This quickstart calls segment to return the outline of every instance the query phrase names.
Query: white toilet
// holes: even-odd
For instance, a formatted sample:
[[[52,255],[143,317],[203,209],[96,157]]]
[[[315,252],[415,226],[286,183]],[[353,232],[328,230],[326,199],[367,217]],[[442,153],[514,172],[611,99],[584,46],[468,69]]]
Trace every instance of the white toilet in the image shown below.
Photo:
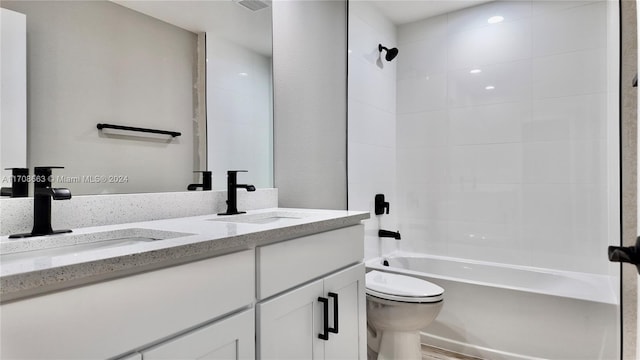
[[[439,286],[424,280],[413,277],[374,270],[366,274],[367,321],[368,333],[368,346],[372,352],[377,352],[377,360],[421,360],[420,330],[430,324],[436,317],[442,308],[444,289]]]

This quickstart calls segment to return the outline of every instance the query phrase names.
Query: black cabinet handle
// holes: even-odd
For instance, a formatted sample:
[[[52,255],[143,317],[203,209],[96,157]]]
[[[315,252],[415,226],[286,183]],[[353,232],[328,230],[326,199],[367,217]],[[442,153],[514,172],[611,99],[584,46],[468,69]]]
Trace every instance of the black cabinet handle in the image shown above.
[[[608,246],[608,257],[611,262],[624,262],[629,263],[635,265],[639,274],[640,274],[640,237],[637,237],[635,245],[627,247],[613,246]]]
[[[328,320],[329,302],[328,298],[320,297],[318,297],[318,301],[322,303],[323,303],[323,312],[324,310],[323,319],[323,333],[318,334],[319,339],[325,340],[325,341],[329,339],[329,327]]]
[[[330,292],[329,291],[328,296],[333,299],[334,307],[334,317],[333,321],[334,327],[328,329],[328,331],[333,333],[338,334],[338,325],[339,319],[338,310],[339,306],[338,301],[338,294],[336,293]]]

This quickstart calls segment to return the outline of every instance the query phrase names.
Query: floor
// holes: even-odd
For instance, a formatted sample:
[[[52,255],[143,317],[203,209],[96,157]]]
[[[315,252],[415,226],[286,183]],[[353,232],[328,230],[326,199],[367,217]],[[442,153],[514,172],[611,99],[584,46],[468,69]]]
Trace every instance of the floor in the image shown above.
[[[452,352],[439,348],[422,345],[422,359],[425,360],[482,360],[482,359],[475,357],[460,354]]]
[[[453,352],[443,349],[429,346],[422,344],[422,360],[483,360],[483,359],[476,357],[461,354]],[[367,347],[367,360],[374,360],[377,358],[377,354]]]

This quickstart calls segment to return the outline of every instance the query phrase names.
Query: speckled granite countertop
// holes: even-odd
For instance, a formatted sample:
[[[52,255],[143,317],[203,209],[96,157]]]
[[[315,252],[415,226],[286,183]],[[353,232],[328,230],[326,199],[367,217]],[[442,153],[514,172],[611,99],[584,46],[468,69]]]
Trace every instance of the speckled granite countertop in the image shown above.
[[[362,220],[369,218],[369,212],[272,208],[250,211],[245,215],[227,216],[207,215],[201,216],[75,229],[68,234],[22,239],[10,239],[6,236],[0,237],[0,302],[6,302],[30,296],[133,274],[242,250],[357,224]],[[164,240],[135,241],[142,237]],[[86,247],[79,244],[91,244]],[[74,250],[67,246],[74,245]]]

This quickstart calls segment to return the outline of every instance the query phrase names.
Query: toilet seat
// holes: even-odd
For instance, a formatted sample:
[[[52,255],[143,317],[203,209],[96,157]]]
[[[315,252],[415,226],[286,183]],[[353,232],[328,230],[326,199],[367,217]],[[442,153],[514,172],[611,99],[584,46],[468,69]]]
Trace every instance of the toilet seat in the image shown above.
[[[409,276],[389,273],[374,270],[366,273],[366,292],[368,295],[387,300],[412,303],[435,303],[443,300],[444,289],[437,285],[424,280]]]

